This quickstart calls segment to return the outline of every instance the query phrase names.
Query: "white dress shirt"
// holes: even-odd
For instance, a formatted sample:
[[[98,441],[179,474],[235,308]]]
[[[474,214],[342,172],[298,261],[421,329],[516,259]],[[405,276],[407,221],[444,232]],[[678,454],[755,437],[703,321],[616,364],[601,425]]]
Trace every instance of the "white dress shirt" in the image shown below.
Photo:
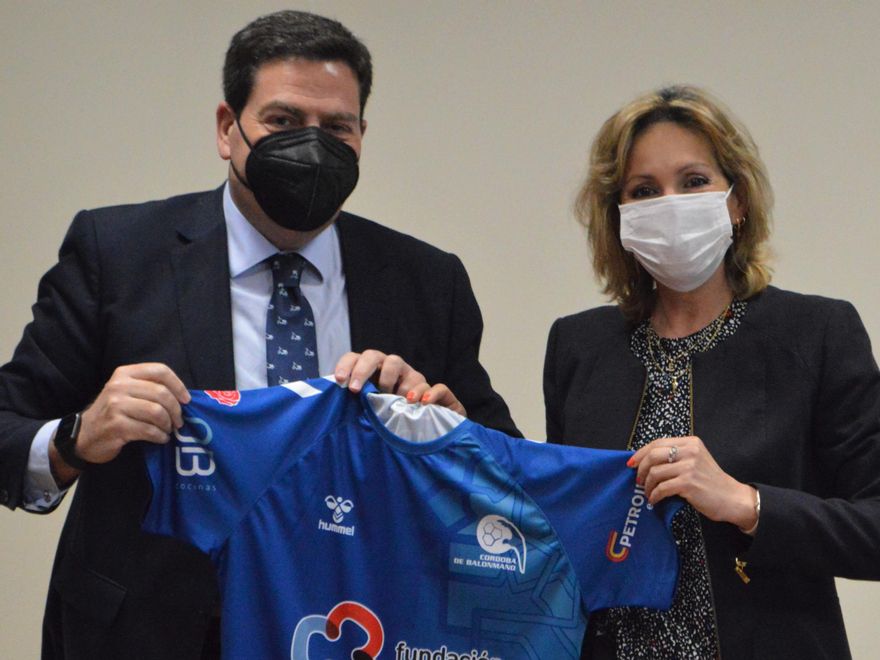
[[[272,274],[266,259],[279,251],[241,214],[232,199],[227,182],[223,192],[223,205],[227,235],[236,388],[240,390],[258,388],[267,386],[265,332],[267,310],[272,290]],[[340,357],[351,350],[348,304],[338,231],[334,224],[320,233],[298,252],[307,260],[308,264],[301,277],[301,290],[311,306],[316,325],[319,373],[331,373]],[[22,507],[32,511],[44,511],[52,507],[66,492],[59,490],[50,471],[48,447],[60,420],[55,419],[43,425],[32,441],[24,484]]]

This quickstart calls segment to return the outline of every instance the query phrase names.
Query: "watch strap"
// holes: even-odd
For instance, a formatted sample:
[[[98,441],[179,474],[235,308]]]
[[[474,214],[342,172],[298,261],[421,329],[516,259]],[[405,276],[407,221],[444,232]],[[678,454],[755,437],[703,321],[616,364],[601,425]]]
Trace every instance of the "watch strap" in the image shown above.
[[[77,412],[66,416],[61,419],[55,434],[54,443],[59,455],[70,467],[82,471],[92,464],[79,457],[76,453],[76,444],[80,429],[81,421],[81,413]]]

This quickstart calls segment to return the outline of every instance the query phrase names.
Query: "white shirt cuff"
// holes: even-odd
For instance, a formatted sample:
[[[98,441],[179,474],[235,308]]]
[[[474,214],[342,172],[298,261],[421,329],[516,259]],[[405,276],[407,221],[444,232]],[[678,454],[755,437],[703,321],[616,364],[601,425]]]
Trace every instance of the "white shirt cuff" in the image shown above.
[[[61,420],[57,419],[48,422],[41,427],[35,435],[31,445],[23,488],[22,507],[28,511],[41,512],[53,509],[63,497],[68,489],[60,490],[57,485],[51,473],[50,464],[48,453],[49,445]]]

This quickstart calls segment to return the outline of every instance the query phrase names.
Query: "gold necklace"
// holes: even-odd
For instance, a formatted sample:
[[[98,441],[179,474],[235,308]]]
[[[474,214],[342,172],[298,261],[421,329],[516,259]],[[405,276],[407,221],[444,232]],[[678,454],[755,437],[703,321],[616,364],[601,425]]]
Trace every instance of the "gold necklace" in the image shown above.
[[[731,310],[732,301],[725,308],[705,329],[712,328],[710,335],[706,340],[697,345],[693,338],[688,340],[683,348],[673,355],[668,354],[664,348],[660,339],[649,321],[647,329],[647,345],[649,358],[655,369],[659,372],[665,371],[670,379],[671,386],[669,396],[671,400],[677,393],[679,380],[685,373],[688,367],[690,355],[703,352],[712,345],[726,322],[732,315]],[[665,369],[661,366],[655,355],[655,348],[661,355],[666,364]],[[701,334],[702,330],[694,334]]]

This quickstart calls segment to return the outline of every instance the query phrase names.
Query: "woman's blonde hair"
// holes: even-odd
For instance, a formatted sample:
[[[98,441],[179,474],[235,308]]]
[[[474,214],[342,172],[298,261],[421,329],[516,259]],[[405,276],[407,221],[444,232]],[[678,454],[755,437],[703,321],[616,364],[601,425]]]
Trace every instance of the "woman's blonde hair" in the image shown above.
[[[654,305],[654,280],[621,245],[619,208],[624,174],[635,139],[649,126],[664,121],[673,122],[701,135],[708,140],[720,169],[731,184],[744,212],[744,219],[735,230],[734,241],[725,258],[725,268],[728,280],[737,299],[746,299],[761,291],[769,284],[771,276],[766,243],[769,237],[772,194],[767,175],[756,146],[747,130],[702,89],[682,85],[663,88],[635,99],[610,117],[602,126],[592,145],[588,176],[577,197],[575,210],[578,221],[587,228],[595,273],[604,286],[604,292],[617,302],[628,319],[637,323],[649,317]]]

